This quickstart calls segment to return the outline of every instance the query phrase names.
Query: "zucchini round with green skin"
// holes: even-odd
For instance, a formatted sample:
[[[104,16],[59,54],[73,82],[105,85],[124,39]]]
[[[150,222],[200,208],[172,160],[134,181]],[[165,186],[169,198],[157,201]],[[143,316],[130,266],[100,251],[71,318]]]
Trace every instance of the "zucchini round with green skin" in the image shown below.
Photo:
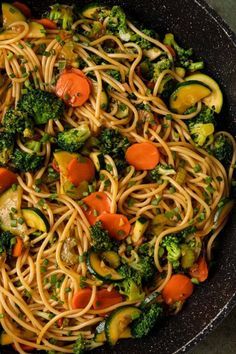
[[[101,256],[102,260],[107,264],[113,268],[115,269],[119,267],[120,265],[120,256],[114,251],[106,251],[101,254]]]
[[[124,306],[117,309],[113,311],[107,319],[106,321],[105,328],[106,339],[110,345],[114,346],[121,337],[122,333],[124,333],[128,327],[131,322],[136,319],[141,315],[141,310],[135,306],[131,306],[127,305],[129,306]]]
[[[210,95],[211,91],[209,87],[203,83],[199,81],[193,80],[189,81],[188,81],[178,84],[176,89],[171,95],[169,104],[172,111],[178,113],[178,114],[182,114],[188,109],[193,106],[199,101],[204,98]]]
[[[31,227],[43,232],[48,232],[50,228],[49,222],[48,221],[44,214],[42,213],[40,209],[36,208],[24,208],[26,209],[22,209],[22,214],[27,226]]]
[[[93,274],[96,278],[103,280],[107,282],[114,282],[121,281],[123,278],[116,270],[108,266],[106,266],[98,254],[91,250],[88,254],[87,259],[87,263],[88,269],[92,275]]]
[[[221,90],[217,82],[209,76],[205,74],[200,73],[196,73],[196,74],[191,75],[186,78],[185,81],[194,80],[196,80],[201,82],[208,86],[211,90],[211,94],[207,97],[203,99],[204,104],[210,108],[214,109],[216,113],[220,113],[223,103],[223,95]]]
[[[106,340],[105,325],[106,321],[103,321],[97,326],[95,336],[94,338],[95,342],[101,343],[105,343],[107,339]],[[122,332],[119,339],[123,339],[132,338],[131,329],[128,327],[127,327],[124,332]]]

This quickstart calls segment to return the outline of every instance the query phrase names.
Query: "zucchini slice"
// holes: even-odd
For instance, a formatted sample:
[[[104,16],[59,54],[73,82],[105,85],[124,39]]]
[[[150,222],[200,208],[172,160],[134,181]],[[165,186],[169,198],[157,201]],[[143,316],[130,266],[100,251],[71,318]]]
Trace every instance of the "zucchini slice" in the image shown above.
[[[9,345],[13,343],[14,342],[12,337],[8,334],[4,332],[2,332],[0,336],[0,345],[3,346]]]
[[[210,88],[212,92],[210,95],[203,99],[203,101],[205,105],[215,110],[216,113],[220,113],[223,103],[223,95],[221,90],[217,82],[209,76],[205,74],[200,73],[196,73],[196,74],[191,75],[186,78],[185,81],[194,80],[200,81],[206,85]]]
[[[108,342],[112,346],[116,344],[119,339],[120,339],[122,334],[126,331],[128,327],[131,322],[139,317],[141,313],[141,310],[134,306],[131,306],[127,305],[129,306],[124,306],[117,309],[110,314],[106,321],[105,328],[106,338]]]
[[[97,20],[98,18],[99,13],[102,11],[106,11],[108,16],[110,10],[107,8],[102,6],[97,3],[92,3],[87,5],[83,8],[83,9],[81,13],[83,17],[90,19],[92,19]]]
[[[42,38],[46,36],[46,32],[44,26],[36,22],[29,22],[29,31],[26,36],[26,38]]]
[[[188,81],[178,84],[176,89],[172,94],[170,98],[170,102],[169,102],[171,110],[179,114],[183,114],[187,109],[195,105],[197,102],[211,94],[211,91],[209,87],[203,83],[199,81],[193,80],[189,81]]]
[[[105,327],[105,321],[101,321],[103,322],[100,322],[98,326],[96,327],[95,336],[94,338],[95,342],[102,343],[106,342]]]
[[[93,251],[88,252],[87,261],[87,265],[90,272],[92,274],[97,278],[109,282],[114,282],[121,281],[123,278],[117,271],[110,267],[105,265],[101,258],[100,258],[98,254]]]
[[[131,238],[134,243],[138,242],[141,238],[145,232],[147,228],[149,223],[147,219],[145,217],[141,217],[136,220],[133,231]]]
[[[214,229],[218,227],[222,222],[222,221],[226,219],[233,208],[234,206],[234,200],[226,199],[225,200],[222,204],[217,210],[214,216]]]
[[[91,152],[89,156],[90,158],[93,162],[95,167],[98,172],[105,167],[105,162],[103,154],[100,153],[102,152]]]
[[[16,190],[12,187],[5,191],[0,197],[0,211],[1,229],[5,231],[9,231],[16,235],[21,235],[26,232],[27,228],[25,223],[19,223],[18,220],[22,217],[21,208],[21,204],[23,191],[21,187],[17,185]]]
[[[48,232],[50,228],[49,222],[48,221],[46,217],[41,211],[40,209],[36,208],[24,208],[26,209],[22,209],[22,213],[23,217],[24,218],[27,225],[28,226],[36,229],[37,230],[44,232]]]
[[[106,337],[105,330],[104,330],[100,333],[96,333],[94,338],[95,342],[101,343],[105,343],[106,341]],[[127,327],[123,333],[122,332],[119,339],[125,339],[132,338],[132,336],[131,331],[129,327]]]
[[[100,106],[102,110],[106,111],[109,105],[109,99],[107,94],[105,90],[102,90],[100,97]]]
[[[118,104],[118,109],[116,114],[114,115],[118,118],[121,119],[125,118],[129,116],[130,111],[129,107],[122,103]]]
[[[115,269],[119,267],[120,265],[120,256],[114,251],[104,251],[101,255],[102,260],[111,267]]]
[[[14,6],[8,3],[2,3],[2,9],[3,25],[4,27],[8,27],[10,25],[15,22],[21,21],[25,21],[26,19],[26,18],[20,10]]]

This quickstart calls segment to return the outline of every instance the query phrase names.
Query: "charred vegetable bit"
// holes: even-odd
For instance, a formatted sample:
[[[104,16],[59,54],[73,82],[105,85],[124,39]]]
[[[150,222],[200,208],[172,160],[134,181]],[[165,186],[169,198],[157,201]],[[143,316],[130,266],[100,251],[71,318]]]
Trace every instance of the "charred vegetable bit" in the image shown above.
[[[203,147],[208,145],[213,142],[213,135],[215,128],[215,122],[214,111],[208,107],[204,107],[200,113],[195,117],[191,119],[187,122],[190,133],[196,145]]]
[[[155,303],[148,306],[148,308],[143,311],[139,318],[133,321],[131,325],[131,331],[132,335],[136,338],[141,338],[145,336],[150,332],[161,317],[163,310],[162,306],[158,303]]]
[[[8,254],[6,255],[10,255],[12,254],[12,250],[13,246],[14,245],[16,241],[15,237],[11,232],[7,231],[2,231],[0,235],[0,255],[2,255],[4,253]]]
[[[36,171],[38,169],[42,166],[44,159],[42,156],[37,156],[35,153],[31,154],[25,152],[19,149],[15,149],[15,150],[12,156],[12,163],[15,168],[22,172]]]
[[[49,92],[33,89],[26,94],[22,96],[18,104],[18,108],[20,111],[27,112],[28,114],[33,116],[36,125],[46,124],[50,119],[56,120],[54,119],[60,119],[63,114],[64,109],[64,105],[63,101],[53,94]]]
[[[9,161],[13,152],[14,144],[14,135],[10,133],[4,132],[0,132],[0,166],[2,165],[6,165]]]
[[[3,121],[3,125],[6,131],[13,134],[19,133],[23,135],[24,137],[28,138],[32,137],[33,133],[34,124],[33,120],[29,116],[27,112],[21,111],[17,109],[17,110],[16,110],[12,108],[8,109],[4,117]]]
[[[104,129],[101,133],[98,138],[99,138],[101,151],[103,154],[107,154],[111,156],[113,159],[115,163],[118,170],[118,171],[122,171],[127,165],[126,161],[125,160],[125,153],[130,144],[128,138],[123,136],[119,131],[112,129]]]
[[[57,140],[58,145],[61,149],[66,151],[73,152],[78,151],[89,137],[90,137],[91,133],[89,128],[87,124],[83,124],[76,128],[71,129],[58,133]]]

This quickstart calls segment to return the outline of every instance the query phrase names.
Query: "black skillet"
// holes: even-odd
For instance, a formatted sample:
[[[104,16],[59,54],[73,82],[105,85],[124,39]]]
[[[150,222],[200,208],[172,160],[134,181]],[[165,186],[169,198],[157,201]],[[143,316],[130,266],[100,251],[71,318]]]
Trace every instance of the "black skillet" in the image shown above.
[[[161,35],[167,31],[174,32],[182,43],[188,47],[193,47],[197,58],[203,58],[206,64],[206,71],[219,82],[225,95],[224,108],[221,114],[219,128],[227,130],[236,135],[236,129],[236,37],[228,27],[214,11],[201,0],[128,0],[124,1],[116,0],[104,0],[103,3],[111,5],[122,5],[132,17],[157,30]],[[124,340],[113,349],[106,347],[94,351],[94,353],[124,354],[155,353],[164,354],[183,353],[199,341],[222,321],[222,320],[236,304],[236,207],[217,244],[215,258],[215,264],[211,272],[209,280],[197,289],[180,314],[164,321],[146,338],[139,340]],[[33,9],[35,17],[47,10],[48,5],[58,2],[70,4],[74,3],[81,6],[92,1],[83,1],[63,0],[59,1],[41,0],[24,1]],[[13,350],[12,349],[0,349],[1,354],[12,354]]]

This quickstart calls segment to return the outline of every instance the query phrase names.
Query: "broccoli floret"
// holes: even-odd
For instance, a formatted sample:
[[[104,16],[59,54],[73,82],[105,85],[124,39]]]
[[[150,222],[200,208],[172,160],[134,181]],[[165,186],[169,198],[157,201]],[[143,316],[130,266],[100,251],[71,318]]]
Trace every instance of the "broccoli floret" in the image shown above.
[[[120,6],[113,6],[109,15],[109,19],[107,23],[107,29],[113,33],[115,34],[119,34],[120,38],[125,41],[129,41],[130,39],[130,34],[127,27],[126,16],[125,12],[123,10]]]
[[[208,107],[204,107],[200,113],[195,117],[187,122],[190,133],[195,144],[199,146],[203,146],[207,145],[213,141],[213,135],[215,128],[215,124],[214,111]]]
[[[131,325],[131,331],[132,335],[136,338],[141,338],[147,335],[152,329],[160,318],[163,312],[163,310],[160,304],[156,303],[155,304],[151,304],[144,312],[143,311],[139,318],[133,321]]]
[[[4,117],[3,121],[3,125],[6,131],[10,133],[14,134],[18,133],[23,134],[24,137],[32,137],[32,136],[34,132],[33,130],[34,126],[33,120],[29,117],[27,113],[23,111],[17,110],[11,108],[9,109],[8,109]]]
[[[142,288],[142,280],[140,274],[126,264],[123,264],[118,270],[119,273],[124,277],[123,281],[116,284],[120,293],[121,294],[127,297],[127,300],[132,301],[141,301],[145,298],[145,294]]]
[[[90,339],[89,340],[85,339],[83,335],[81,334],[80,333],[73,347],[73,353],[76,354],[83,354],[86,352],[96,348],[97,347],[101,346],[104,343],[98,343]]]
[[[171,60],[167,58],[164,58],[162,59],[156,63],[153,64],[153,80],[156,81],[157,81],[158,78],[162,71],[166,70],[171,68],[172,64],[172,62]]]
[[[107,70],[107,74],[111,76],[116,80],[120,82],[121,80],[121,76],[119,71],[117,70],[113,70],[113,69],[111,70]]]
[[[212,123],[202,124],[204,123],[199,123],[197,124],[196,124],[190,128],[190,133],[193,137],[193,139],[196,145],[200,146],[204,146],[204,145],[209,138],[213,136],[214,130],[214,126]]]
[[[114,161],[119,172],[123,171],[127,164],[125,160],[125,153],[127,148],[129,147],[130,143],[127,137],[122,136],[120,132],[118,130],[110,129],[104,129],[99,136],[100,145],[101,151],[103,154],[107,154],[111,156]]]
[[[193,54],[193,52],[192,48],[186,50],[178,45],[172,33],[169,33],[165,35],[164,40],[164,44],[173,47],[178,57],[178,65],[183,67],[193,72],[193,71],[200,70],[204,68],[204,63],[203,61],[194,63],[192,59],[191,58]]]
[[[60,119],[63,113],[64,109],[64,102],[52,93],[40,90],[32,89],[26,94],[22,96],[18,104],[18,110],[24,111],[33,116],[35,123],[39,125],[47,123],[51,119]]]
[[[138,254],[141,255],[151,257],[155,256],[154,255],[154,245],[155,239],[151,240],[150,242],[146,242],[140,245],[138,249]]]
[[[8,254],[6,255],[11,255],[12,253],[12,248],[15,243],[15,237],[11,232],[7,231],[2,231],[0,235],[0,255],[4,253]]]
[[[65,30],[70,30],[72,25],[74,21],[74,15],[73,6],[63,5],[58,3],[51,6],[50,7],[50,11],[47,17],[55,22],[56,22],[59,27]]]
[[[230,163],[232,159],[233,150],[232,145],[230,141],[224,134],[219,134],[221,135],[217,135],[212,145],[211,151],[214,156],[220,161],[224,164],[226,164],[226,165]]]
[[[131,262],[129,265],[140,274],[142,280],[145,282],[149,281],[153,276],[155,273],[156,269],[155,267],[153,258],[149,256],[141,255],[137,255],[135,261]]]
[[[94,250],[96,252],[102,252],[110,250],[114,248],[115,244],[113,240],[109,237],[109,234],[107,230],[103,229],[101,221],[99,221],[94,224],[94,225],[90,227],[90,233]]]
[[[14,145],[14,136],[10,133],[4,132],[0,132],[0,165],[6,165],[10,159],[13,151]]]
[[[34,152],[33,154],[29,154],[19,149],[15,149],[12,156],[12,160],[11,160],[15,168],[22,172],[34,171],[40,168],[43,164],[44,158],[41,156],[37,156]]]
[[[165,248],[167,252],[167,258],[172,264],[174,268],[177,268],[180,264],[180,257],[181,259],[182,266],[186,264],[186,258],[190,259],[189,258],[189,254],[192,257],[194,254],[192,250],[189,250],[190,248],[186,240],[187,236],[194,233],[197,229],[193,226],[194,227],[189,227],[179,232],[180,233],[172,234],[168,235],[163,238],[161,243],[161,247]],[[185,265],[184,268],[186,268]]]
[[[39,151],[40,153],[42,143],[39,141],[34,140],[30,140],[31,141],[27,141],[25,144],[25,146],[34,152],[38,153]]]
[[[78,127],[79,128],[74,128],[66,131],[60,132],[57,137],[57,142],[59,146],[61,149],[66,151],[73,152],[77,151],[85,142],[90,136],[91,134],[90,130],[87,124],[83,124]]]
[[[154,181],[159,181],[162,175],[163,176],[172,175],[176,174],[176,172],[173,167],[173,166],[166,164],[158,164],[154,169],[149,172],[149,174],[150,178]]]

